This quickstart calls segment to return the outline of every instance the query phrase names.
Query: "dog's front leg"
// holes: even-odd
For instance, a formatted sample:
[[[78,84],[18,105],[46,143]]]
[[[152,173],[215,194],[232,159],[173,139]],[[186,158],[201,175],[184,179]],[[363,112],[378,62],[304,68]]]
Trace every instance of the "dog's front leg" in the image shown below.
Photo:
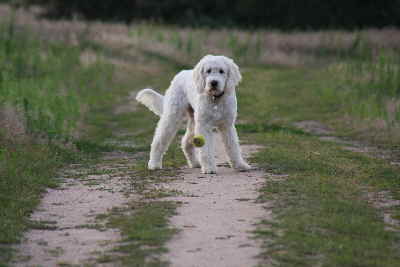
[[[220,128],[221,136],[232,167],[240,171],[243,171],[251,169],[251,168],[242,157],[239,141],[236,129],[234,125],[228,125]]]
[[[215,150],[214,138],[214,134],[211,127],[208,125],[204,125],[205,123],[198,122],[197,124],[196,122],[196,129],[195,131],[196,135],[200,135],[204,136],[205,140],[205,142],[204,146],[200,148],[200,161],[202,172],[202,173],[209,174],[216,174]]]

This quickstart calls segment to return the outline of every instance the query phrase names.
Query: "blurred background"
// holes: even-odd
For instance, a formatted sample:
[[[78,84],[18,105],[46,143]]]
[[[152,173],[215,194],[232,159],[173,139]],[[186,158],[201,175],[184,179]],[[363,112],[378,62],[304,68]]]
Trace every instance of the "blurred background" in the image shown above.
[[[258,0],[205,0],[201,1],[191,0],[122,0],[118,1],[106,0],[93,1],[85,0],[72,0],[68,1],[58,0],[25,0],[24,4],[40,4],[46,8],[44,15],[55,18],[69,18],[78,15],[85,19],[129,22],[146,20],[161,23],[177,24],[183,26],[233,27],[256,28],[268,28],[294,30],[304,29],[308,30],[315,29],[358,29],[368,27],[400,26],[400,0],[392,0],[379,1],[371,0],[346,0],[330,1],[308,0],[297,1],[291,0],[270,0],[266,1]]]

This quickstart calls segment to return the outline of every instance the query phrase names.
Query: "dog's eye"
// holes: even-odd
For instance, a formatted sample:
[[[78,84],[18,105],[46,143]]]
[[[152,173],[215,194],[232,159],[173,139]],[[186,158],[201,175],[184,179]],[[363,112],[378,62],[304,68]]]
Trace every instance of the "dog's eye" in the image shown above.
[[[222,69],[220,69],[219,72],[220,74],[224,74],[224,70]]]
[[[209,74],[210,72],[211,74],[211,69],[208,69],[206,72]]]

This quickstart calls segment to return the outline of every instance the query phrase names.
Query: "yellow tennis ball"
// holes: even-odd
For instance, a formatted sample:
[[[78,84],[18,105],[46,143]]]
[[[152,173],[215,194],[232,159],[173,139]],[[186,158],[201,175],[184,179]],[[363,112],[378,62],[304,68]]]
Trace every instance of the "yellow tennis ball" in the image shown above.
[[[205,143],[205,139],[204,136],[200,135],[195,136],[193,138],[193,142],[194,146],[198,147],[202,147]]]

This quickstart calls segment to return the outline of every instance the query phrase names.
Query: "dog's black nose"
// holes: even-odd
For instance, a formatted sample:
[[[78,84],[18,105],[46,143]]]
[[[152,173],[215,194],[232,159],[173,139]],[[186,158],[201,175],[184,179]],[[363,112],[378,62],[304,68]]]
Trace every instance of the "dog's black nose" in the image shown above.
[[[212,81],[211,82],[211,86],[213,87],[217,87],[218,85],[218,81],[214,80]]]

